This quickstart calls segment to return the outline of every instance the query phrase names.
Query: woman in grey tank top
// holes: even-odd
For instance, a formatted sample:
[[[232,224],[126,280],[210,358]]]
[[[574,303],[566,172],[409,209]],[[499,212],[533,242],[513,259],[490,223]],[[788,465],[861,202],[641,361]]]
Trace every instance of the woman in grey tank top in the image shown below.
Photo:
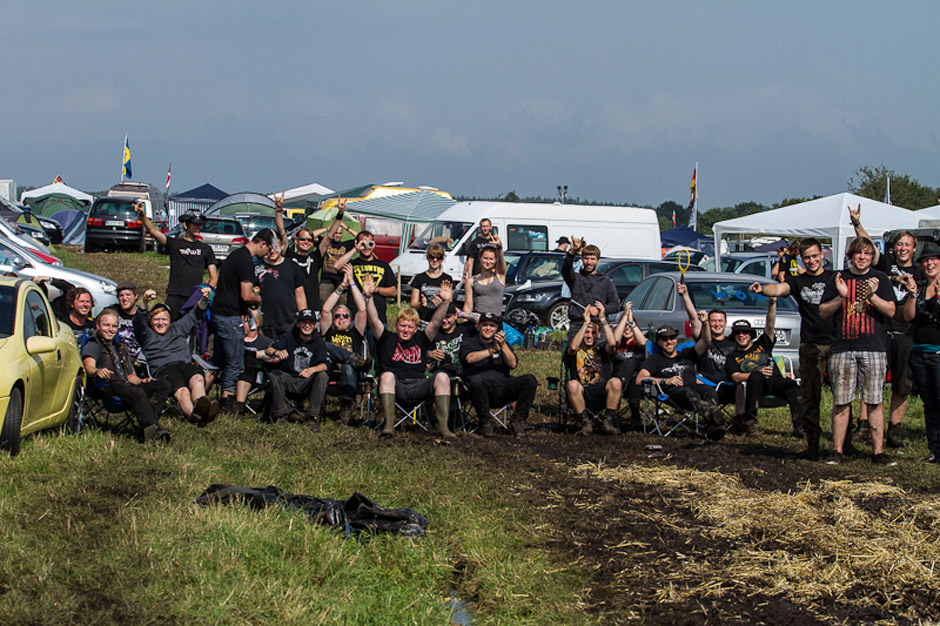
[[[492,313],[496,315],[502,315],[503,301],[503,292],[505,287],[506,273],[505,261],[501,249],[493,247],[483,249],[480,255],[481,271],[471,278],[469,288],[466,289],[466,299],[464,309],[465,314]]]

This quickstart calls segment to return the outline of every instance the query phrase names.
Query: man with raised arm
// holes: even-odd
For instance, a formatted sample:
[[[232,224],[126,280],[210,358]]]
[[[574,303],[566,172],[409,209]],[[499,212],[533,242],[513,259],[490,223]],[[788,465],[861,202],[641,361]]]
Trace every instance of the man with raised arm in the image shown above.
[[[204,272],[208,271],[208,283],[214,289],[218,281],[217,262],[211,247],[200,240],[200,235],[207,219],[201,214],[182,214],[179,219],[182,229],[182,235],[174,237],[168,237],[157,228],[147,216],[143,203],[137,202],[134,207],[146,230],[158,243],[165,246],[169,254],[170,268],[165,304],[170,307],[173,322],[179,318],[181,308],[192,295],[196,286],[203,283]]]
[[[621,378],[612,375],[612,365],[617,343],[607,318],[604,305],[599,301],[595,301],[585,309],[585,315],[577,331],[567,349],[567,357],[571,362],[572,377],[567,383],[568,401],[572,410],[578,417],[581,427],[577,434],[583,436],[593,434],[594,426],[586,407],[588,401],[605,399],[605,411],[599,426],[602,434],[613,434],[617,432],[615,421],[623,389]],[[602,333],[605,341],[603,347],[598,341]],[[593,315],[599,319],[597,324],[592,321]]]
[[[807,439],[807,448],[802,457],[817,461],[819,455],[820,423],[820,406],[823,382],[834,328],[832,318],[822,318],[819,309],[827,284],[832,281],[835,274],[832,270],[824,269],[822,247],[818,240],[808,237],[800,242],[799,253],[806,270],[803,274],[793,275],[787,272],[782,283],[767,285],[755,282],[750,287],[751,292],[773,297],[793,296],[797,303],[801,319],[799,355],[800,398],[802,410],[801,422]]]
[[[569,341],[582,325],[583,321],[589,317],[585,315],[585,308],[597,301],[602,304],[606,315],[613,315],[620,310],[620,300],[613,282],[610,278],[596,269],[601,255],[600,249],[594,245],[585,245],[584,239],[573,237],[571,247],[567,252],[562,267],[562,274],[564,281],[571,291],[571,297],[568,308],[569,326]],[[576,254],[581,256],[582,268],[576,272],[574,268]]]
[[[707,437],[712,440],[719,440],[725,436],[725,417],[718,405],[714,388],[697,382],[696,377],[696,367],[707,351],[711,336],[704,311],[696,314],[687,289],[680,289],[686,286],[679,283],[676,290],[686,302],[686,307],[696,340],[694,345],[678,351],[678,331],[668,324],[657,327],[655,340],[659,351],[650,355],[643,364],[636,379],[638,385],[642,385],[645,380],[650,380],[661,389],[675,406],[698,413],[704,418],[706,424],[705,431]]]
[[[443,371],[435,372],[431,378],[424,376],[429,353],[453,295],[452,285],[443,283],[438,294],[441,298],[441,302],[424,331],[418,331],[419,315],[411,306],[404,306],[398,314],[395,333],[388,329],[380,317],[374,300],[379,288],[370,273],[364,279],[362,292],[365,299],[369,326],[376,339],[376,355],[379,372],[379,398],[384,415],[385,425],[380,435],[388,438],[394,435],[396,398],[407,403],[433,399],[434,410],[439,434],[447,439],[456,437],[447,425],[450,409],[451,384],[449,375]]]

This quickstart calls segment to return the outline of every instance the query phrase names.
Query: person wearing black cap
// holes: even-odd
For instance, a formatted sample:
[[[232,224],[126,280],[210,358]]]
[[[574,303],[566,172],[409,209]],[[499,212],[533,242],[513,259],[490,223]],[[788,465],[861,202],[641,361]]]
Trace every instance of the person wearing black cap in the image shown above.
[[[659,386],[673,404],[683,409],[692,410],[706,419],[705,433],[709,439],[718,440],[725,436],[725,417],[717,403],[717,397],[713,387],[698,383],[696,379],[696,365],[706,352],[711,339],[711,335],[705,312],[694,313],[694,309],[688,301],[686,305],[693,334],[697,338],[693,346],[678,351],[678,330],[665,323],[656,329],[655,343],[660,350],[650,355],[643,364],[635,380],[639,386],[649,379]],[[685,300],[690,298],[687,289],[680,294]]]
[[[502,330],[502,318],[492,313],[483,313],[480,318],[478,332],[471,334],[463,340],[460,350],[460,360],[463,366],[463,375],[468,383],[470,398],[480,421],[480,435],[492,436],[495,432],[490,410],[494,407],[499,408],[514,400],[515,405],[510,421],[510,430],[517,436],[523,433],[528,415],[535,398],[538,382],[532,373],[513,377],[510,372],[517,367],[518,361]]]
[[[460,373],[460,356],[462,344],[472,330],[471,324],[465,323],[458,323],[459,310],[454,303],[450,301],[445,315],[441,322],[441,327],[434,339],[434,348],[429,351],[429,371],[442,371],[455,375]]]
[[[456,437],[447,424],[450,411],[451,382],[449,375],[444,372],[436,372],[429,378],[425,374],[429,351],[450,303],[453,293],[450,284],[443,284],[439,292],[442,301],[427,327],[422,331],[418,331],[419,315],[411,306],[404,306],[399,312],[394,333],[381,320],[374,302],[378,287],[371,274],[364,277],[363,292],[366,302],[368,323],[375,337],[376,343],[375,353],[379,372],[379,397],[385,421],[381,436],[389,437],[394,435],[396,398],[405,402],[419,402],[433,398],[438,431],[441,436],[448,438]]]
[[[166,293],[166,303],[170,308],[172,319],[177,320],[180,316],[180,309],[193,294],[194,288],[204,282],[204,272],[208,271],[208,284],[214,288],[218,282],[217,262],[211,247],[198,239],[207,219],[203,215],[186,213],[180,216],[179,221],[182,227],[182,235],[174,237],[168,237],[157,228],[147,216],[143,204],[138,202],[135,208],[147,231],[157,243],[166,247],[170,260],[170,270]]]
[[[555,251],[563,252],[567,251],[571,244],[570,240],[565,236],[561,236],[556,242],[556,246]]]
[[[353,417],[353,407],[359,376],[357,370],[361,370],[368,362],[363,353],[363,340],[366,327],[366,319],[365,302],[353,278],[351,265],[344,268],[342,283],[327,297],[320,315],[320,329],[326,345],[332,367],[339,370],[339,393],[341,422],[345,425],[350,425]],[[347,293],[351,296],[347,300],[355,305],[355,315],[346,304],[339,304],[340,297]]]
[[[600,426],[602,434],[613,434],[617,432],[615,424],[616,413],[620,403],[623,387],[621,379],[611,374],[613,356],[616,351],[616,342],[613,332],[607,319],[604,304],[596,300],[592,305],[586,307],[583,320],[567,349],[566,357],[571,363],[571,369],[577,374],[566,383],[569,405],[580,420],[581,428],[577,435],[588,435],[593,433],[593,424],[586,407],[587,401],[605,399],[605,411]],[[602,346],[597,342],[602,331],[606,343]],[[592,320],[593,315],[598,317],[600,323],[595,324]]]
[[[918,282],[911,276],[904,277],[902,283],[911,296],[905,299],[903,307],[904,320],[913,323],[913,344],[911,356],[911,369],[923,403],[928,454],[924,461],[931,463],[940,462],[940,246],[929,240],[924,245],[916,261],[923,268],[924,278]]]
[[[297,314],[296,326],[292,332],[277,339],[274,344],[266,349],[266,355],[280,359],[280,368],[271,372],[269,378],[269,391],[271,398],[271,417],[276,420],[286,417],[289,411],[286,401],[287,394],[305,396],[308,402],[305,412],[305,425],[315,432],[319,431],[320,412],[322,407],[329,379],[328,374],[328,357],[326,345],[317,330],[317,316],[311,309],[304,309]]]
[[[229,254],[220,269],[218,285],[210,310],[215,343],[214,359],[221,369],[222,406],[225,410],[231,408],[236,390],[236,382],[244,370],[244,326],[243,315],[247,314],[249,307],[256,307],[261,304],[260,287],[256,274],[254,258],[266,256],[275,245],[275,233],[270,229],[262,229],[256,233],[248,243]]]
[[[737,348],[726,359],[727,376],[736,383],[746,383],[744,413],[736,416],[732,428],[735,433],[754,435],[759,434],[757,423],[758,400],[765,396],[774,396],[786,400],[791,412],[791,422],[795,427],[801,423],[802,415],[799,386],[795,381],[782,375],[773,358],[776,298],[771,298],[768,310],[766,323],[763,334],[757,339],[757,333],[747,320],[737,320],[732,325],[731,334]]]

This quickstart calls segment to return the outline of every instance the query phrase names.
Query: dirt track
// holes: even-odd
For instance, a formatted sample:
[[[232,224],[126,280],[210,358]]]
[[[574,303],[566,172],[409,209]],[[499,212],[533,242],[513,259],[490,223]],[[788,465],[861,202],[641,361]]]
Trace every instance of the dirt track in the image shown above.
[[[837,475],[830,466],[794,459],[792,449],[763,444],[759,438],[726,440],[714,445],[687,438],[663,439],[634,435],[580,438],[541,431],[518,438],[503,436],[486,439],[476,436],[461,437],[453,446],[453,452],[506,481],[506,488],[520,500],[520,505],[540,511],[548,531],[547,546],[561,567],[574,565],[590,572],[592,580],[581,599],[588,611],[601,617],[603,623],[686,624],[766,623],[807,624],[842,623],[915,623],[916,618],[937,619],[937,577],[906,589],[885,589],[870,581],[857,581],[838,594],[827,594],[825,584],[812,595],[790,590],[769,594],[743,577],[709,580],[711,570],[733,571],[747,541],[720,539],[680,489],[667,489],[657,485],[597,478],[593,469],[630,467],[655,472],[656,468],[693,470],[737,476],[729,479],[762,497],[785,496],[815,483],[846,480],[845,471]],[[889,524],[912,506],[907,497],[859,497],[857,505]],[[755,551],[790,551],[797,560],[819,549],[810,545],[793,547],[765,532],[753,537]],[[925,530],[936,538],[936,521],[928,523]],[[663,445],[662,451],[646,449],[651,443]]]

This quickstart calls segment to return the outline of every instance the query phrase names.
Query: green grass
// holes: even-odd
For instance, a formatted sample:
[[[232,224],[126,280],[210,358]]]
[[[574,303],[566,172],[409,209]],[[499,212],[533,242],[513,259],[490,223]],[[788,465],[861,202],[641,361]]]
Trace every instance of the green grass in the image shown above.
[[[128,438],[95,431],[75,437],[50,433],[30,438],[18,458],[0,457],[0,546],[0,613],[7,623],[89,622],[102,623],[256,623],[445,624],[451,612],[445,600],[455,593],[474,608],[476,623],[590,623],[570,600],[581,587],[572,573],[545,574],[554,567],[532,539],[533,517],[514,508],[499,480],[458,464],[445,446],[388,444],[369,432],[328,424],[316,435],[299,426],[223,421],[202,430],[173,420],[173,445],[146,448]],[[431,522],[428,535],[418,540],[382,534],[347,540],[333,530],[308,524],[300,514],[276,509],[254,512],[239,506],[198,507],[193,500],[214,481],[255,487],[275,484],[290,492],[344,498],[359,490],[385,506],[415,508]]]

